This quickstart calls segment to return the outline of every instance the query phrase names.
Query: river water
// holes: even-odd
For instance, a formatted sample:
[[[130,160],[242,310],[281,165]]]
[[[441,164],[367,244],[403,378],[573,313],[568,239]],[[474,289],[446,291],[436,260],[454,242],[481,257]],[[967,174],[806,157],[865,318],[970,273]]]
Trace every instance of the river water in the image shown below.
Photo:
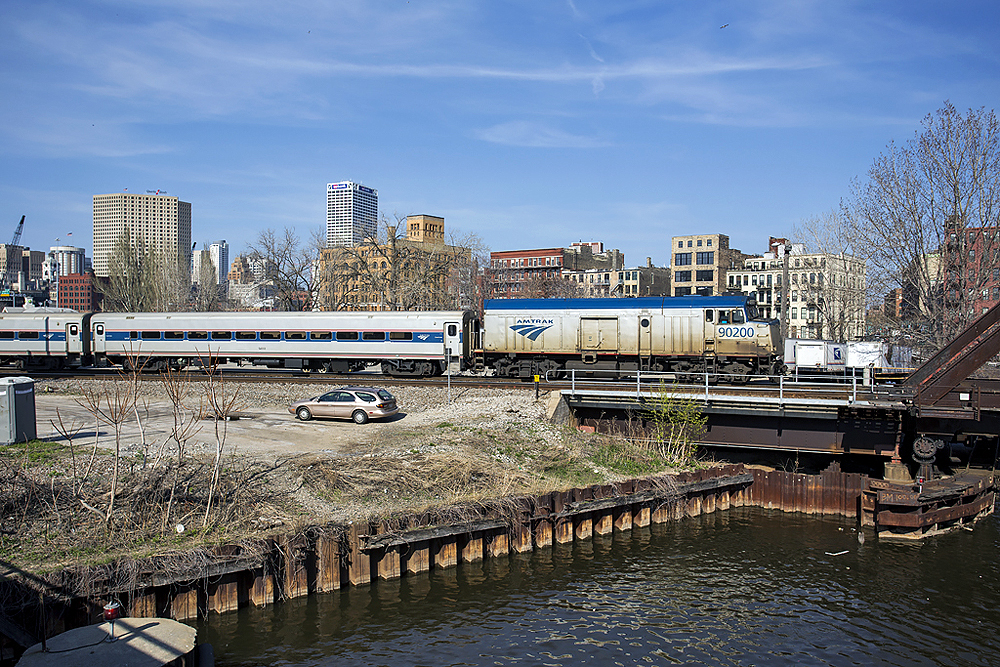
[[[914,544],[869,539],[860,544],[853,520],[740,508],[662,525],[454,568],[233,613],[211,616],[199,626],[199,641],[213,643],[218,665],[426,666],[455,665],[869,665],[999,665],[1000,657],[1000,522],[995,515],[979,523],[974,531],[962,530]]]

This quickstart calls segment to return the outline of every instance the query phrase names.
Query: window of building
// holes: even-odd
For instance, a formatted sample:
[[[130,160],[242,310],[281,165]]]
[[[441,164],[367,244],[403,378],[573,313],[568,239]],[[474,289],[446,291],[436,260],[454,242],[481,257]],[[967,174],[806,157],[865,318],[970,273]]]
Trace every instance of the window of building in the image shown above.
[[[697,264],[702,265],[709,265],[714,264],[714,252],[709,251],[707,252],[698,252],[696,258]]]
[[[749,276],[747,275],[743,275],[742,278],[742,282],[744,286],[748,285],[749,283]]]
[[[797,319],[797,308],[793,306],[790,310],[790,318],[793,319]]]
[[[675,271],[675,282],[690,282],[692,273],[691,271]]]
[[[692,253],[675,253],[675,266],[687,266],[692,264]]]
[[[688,242],[687,240],[687,247],[690,248],[692,247],[693,243],[690,239]]]
[[[758,279],[757,275],[753,275],[751,280],[751,284],[756,286],[758,283]]]
[[[697,240],[697,247],[702,247],[703,243],[701,239]]]
[[[697,270],[696,273],[696,281],[701,282],[710,281],[714,281],[714,270]]]
[[[708,239],[707,241],[706,239],[706,246],[712,247],[712,239]]]
[[[683,241],[679,241],[678,244],[678,248],[681,249],[685,246],[683,246]]]
[[[677,296],[686,296],[691,295],[691,287],[676,287],[674,295]]]
[[[772,275],[767,273],[766,278],[766,283],[767,287],[771,287],[772,285]]]

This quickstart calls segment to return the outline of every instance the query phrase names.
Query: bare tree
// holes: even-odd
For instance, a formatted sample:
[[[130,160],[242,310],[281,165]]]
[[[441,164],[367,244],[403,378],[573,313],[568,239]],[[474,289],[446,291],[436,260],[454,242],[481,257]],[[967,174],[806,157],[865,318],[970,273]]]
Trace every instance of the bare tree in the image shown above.
[[[566,279],[558,275],[553,277],[546,277],[534,274],[524,280],[522,291],[518,294],[519,298],[573,298],[585,296],[586,292],[584,284]]]
[[[124,312],[163,312],[183,310],[187,308],[190,292],[189,267],[182,264],[177,257],[160,249],[146,245],[141,238],[134,242],[127,228],[116,241],[109,264],[109,276],[107,282],[96,282],[95,287],[103,296],[103,307],[105,311]]]
[[[376,234],[360,245],[328,248],[322,250],[322,301],[325,307],[334,310],[433,310],[477,307],[481,301],[476,276],[478,269],[488,252],[481,240],[473,234],[448,236],[448,241],[414,240],[406,236],[406,218],[398,216],[391,222],[384,215],[379,222]]]
[[[262,263],[265,268],[266,278],[273,285],[275,302],[278,310],[287,311],[308,311],[314,308],[320,277],[318,267],[320,250],[326,242],[320,230],[314,230],[307,241],[302,241],[293,229],[286,227],[281,235],[270,229],[263,230],[249,249],[251,259]]]
[[[868,283],[882,295],[898,288],[903,302],[903,316],[898,324],[912,342],[938,348],[980,313],[983,300],[994,300],[1000,243],[997,233],[1000,208],[1000,126],[993,110],[970,109],[964,116],[948,101],[943,107],[923,120],[921,130],[903,146],[890,145],[872,164],[866,179],[854,182],[851,197],[843,206],[843,220],[858,254],[868,261]]]
[[[792,238],[798,243],[803,243],[808,253],[824,255],[818,259],[819,265],[810,267],[810,274],[817,273],[819,279],[815,282],[799,280],[797,292],[807,307],[815,307],[819,315],[818,336],[842,342],[859,338],[864,332],[859,329],[864,321],[867,304],[881,300],[881,294],[872,294],[866,281],[864,261],[854,255],[853,241],[838,211],[834,210],[802,221],[793,229]],[[793,267],[792,274],[797,273]]]

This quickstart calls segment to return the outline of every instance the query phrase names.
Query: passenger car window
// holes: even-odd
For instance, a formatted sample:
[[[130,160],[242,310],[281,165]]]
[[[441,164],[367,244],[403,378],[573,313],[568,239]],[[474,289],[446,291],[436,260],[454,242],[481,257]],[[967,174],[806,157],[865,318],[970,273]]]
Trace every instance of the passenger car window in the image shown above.
[[[352,393],[348,392],[339,392],[335,400],[338,402],[355,402],[355,397]]]
[[[453,336],[457,335],[457,326],[453,324],[449,324],[447,330],[447,335],[449,336]]]
[[[389,340],[403,340],[408,341],[412,340],[413,336],[412,332],[404,332],[394,331],[389,333]]]
[[[323,395],[317,399],[321,402],[331,402],[335,401],[339,393],[340,392],[330,392]]]
[[[161,333],[158,331],[141,331],[141,338],[144,340],[161,340]]]
[[[355,341],[359,339],[358,331],[337,331],[336,334],[336,340],[346,340]]]
[[[385,332],[379,332],[367,331],[362,333],[362,339],[368,341],[385,341]]]
[[[356,396],[363,401],[372,403],[376,401],[375,396],[369,393],[363,392],[356,392]]]
[[[184,333],[181,331],[165,331],[164,334],[164,339],[169,340],[184,340]]]

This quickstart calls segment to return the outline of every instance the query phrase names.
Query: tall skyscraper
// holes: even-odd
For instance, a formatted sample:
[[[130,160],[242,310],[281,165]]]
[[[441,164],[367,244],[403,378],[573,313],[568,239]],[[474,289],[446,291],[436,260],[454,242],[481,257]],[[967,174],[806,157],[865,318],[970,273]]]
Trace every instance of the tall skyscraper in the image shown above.
[[[126,192],[93,196],[93,267],[96,277],[107,277],[109,273],[109,264],[117,242],[127,230],[134,248],[142,247],[148,250],[156,250],[171,258],[176,259],[181,266],[191,266],[191,204],[174,197],[156,194],[131,194]]]
[[[228,272],[230,264],[229,259],[229,247],[226,240],[221,240],[210,244],[209,250],[210,256],[217,273],[217,284],[224,285],[227,281]]]
[[[348,181],[327,184],[327,246],[354,246],[360,244],[367,238],[373,237],[377,234],[378,196],[377,190]]]

